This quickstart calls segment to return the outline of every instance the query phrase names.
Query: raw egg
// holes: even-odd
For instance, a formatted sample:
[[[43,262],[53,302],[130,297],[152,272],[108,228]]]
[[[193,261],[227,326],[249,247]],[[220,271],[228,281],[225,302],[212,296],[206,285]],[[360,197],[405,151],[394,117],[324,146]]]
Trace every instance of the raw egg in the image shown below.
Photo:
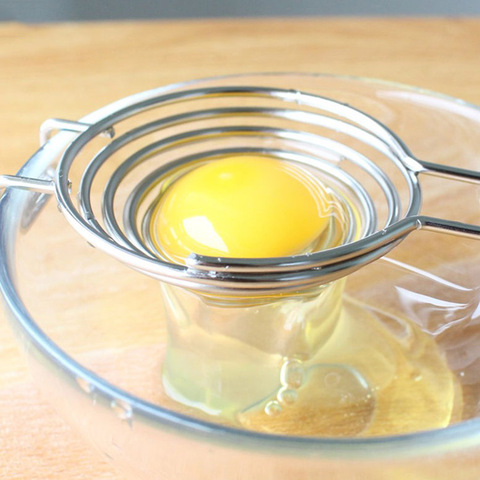
[[[288,256],[310,251],[327,227],[331,216],[331,203],[329,194],[325,186],[309,172],[296,164],[266,156],[253,156],[239,155],[209,161],[190,170],[170,185],[161,196],[154,212],[154,235],[162,253],[172,260],[182,262],[192,253],[210,256],[252,258]]]

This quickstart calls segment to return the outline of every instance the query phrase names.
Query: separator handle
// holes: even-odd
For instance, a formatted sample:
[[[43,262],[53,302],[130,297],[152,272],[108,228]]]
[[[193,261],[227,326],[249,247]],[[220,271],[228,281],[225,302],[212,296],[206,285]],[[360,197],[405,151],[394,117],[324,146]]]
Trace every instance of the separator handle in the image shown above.
[[[480,184],[480,171],[471,170],[452,166],[423,161],[417,159],[417,161],[423,168],[419,173],[465,182],[467,183]]]
[[[480,238],[480,226],[467,223],[426,216],[418,216],[417,218],[420,228],[427,230],[453,234],[468,238]],[[449,179],[466,183],[480,185],[480,171],[471,170],[452,166],[423,161],[417,159],[418,163],[424,168],[418,172],[428,175]],[[480,201],[479,203],[479,217],[480,215]]]

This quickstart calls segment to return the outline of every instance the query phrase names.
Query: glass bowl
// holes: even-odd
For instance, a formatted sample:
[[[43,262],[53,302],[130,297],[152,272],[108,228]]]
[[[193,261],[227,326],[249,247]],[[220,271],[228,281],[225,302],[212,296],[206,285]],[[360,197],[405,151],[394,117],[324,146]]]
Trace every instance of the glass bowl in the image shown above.
[[[10,188],[0,201],[0,283],[9,319],[26,355],[35,382],[61,415],[126,476],[137,479],[184,479],[217,477],[227,479],[376,479],[419,478],[451,479],[454,474],[465,480],[477,479],[480,473],[480,377],[477,372],[480,355],[480,281],[480,248],[477,240],[423,230],[411,234],[385,256],[347,276],[345,295],[352,301],[385,313],[390,318],[405,316],[438,346],[455,380],[460,405],[438,429],[418,428],[408,432],[349,437],[283,435],[241,429],[195,413],[194,408],[179,409],[163,389],[161,379],[162,364],[167,347],[167,310],[158,281],[128,268],[90,245],[68,225],[54,201],[44,194]],[[186,89],[234,85],[283,88],[312,93],[347,103],[378,119],[398,135],[418,159],[473,170],[479,170],[480,132],[480,110],[459,100],[413,88],[373,80],[313,74],[254,74],[189,82],[137,94],[100,109],[81,120],[87,123],[97,121],[119,108],[165,93]],[[479,186],[433,176],[422,176],[422,214],[473,224],[479,224]],[[48,175],[59,156],[76,134],[62,130],[48,141],[19,171],[22,176],[38,178]],[[100,195],[99,186],[93,185],[92,196]]]

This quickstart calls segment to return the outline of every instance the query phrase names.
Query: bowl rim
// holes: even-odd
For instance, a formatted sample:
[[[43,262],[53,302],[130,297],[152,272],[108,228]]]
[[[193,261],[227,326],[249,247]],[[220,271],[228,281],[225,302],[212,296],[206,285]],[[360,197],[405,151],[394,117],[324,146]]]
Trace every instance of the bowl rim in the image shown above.
[[[291,454],[304,456],[321,455],[333,456],[347,459],[377,457],[421,456],[427,454],[434,454],[480,444],[480,418],[465,421],[440,429],[397,435],[359,438],[305,437],[268,434],[228,427],[190,417],[143,400],[117,387],[86,368],[72,358],[47,336],[29,313],[15,287],[15,273],[13,249],[19,226],[19,215],[13,213],[23,208],[28,195],[18,190],[9,189],[0,200],[0,239],[0,289],[7,309],[12,315],[15,326],[51,365],[62,370],[76,385],[80,377],[88,382],[96,393],[108,401],[121,400],[131,406],[134,419],[153,421],[166,429],[174,428],[177,433],[213,443],[277,454]],[[208,82],[273,76],[278,77],[292,76],[325,79],[337,79],[379,87],[383,86],[436,98],[448,103],[474,110],[480,115],[480,108],[462,100],[442,94],[394,82],[354,76],[318,73],[290,72],[261,72],[211,77],[176,83],[134,94],[111,103],[83,117],[82,122],[94,122],[119,108],[168,91]],[[30,175],[42,172],[55,154],[61,151],[72,140],[72,133],[61,132],[50,139],[19,171],[19,175]]]

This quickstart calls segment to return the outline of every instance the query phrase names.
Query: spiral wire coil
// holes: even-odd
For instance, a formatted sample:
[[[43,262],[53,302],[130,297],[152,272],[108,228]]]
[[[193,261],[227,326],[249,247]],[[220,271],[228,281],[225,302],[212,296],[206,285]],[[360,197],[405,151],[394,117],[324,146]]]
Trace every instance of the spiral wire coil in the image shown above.
[[[424,162],[415,158],[399,137],[374,118],[346,104],[310,93],[277,88],[224,86],[181,90],[159,95],[122,108],[91,125],[65,121],[51,121],[42,129],[45,140],[53,129],[74,130],[79,134],[68,146],[59,161],[52,181],[6,176],[0,177],[0,186],[11,186],[55,193],[59,207],[69,222],[89,243],[137,270],[167,282],[205,292],[225,291],[241,294],[296,290],[333,281],[384,255],[409,233],[420,228],[436,229],[467,236],[479,237],[480,227],[420,215],[422,195],[418,175],[424,173],[445,176],[476,183],[480,182],[480,173]],[[169,262],[156,250],[150,226],[153,207],[163,192],[179,175],[201,163],[226,156],[244,154],[267,155],[297,163],[317,173],[326,182],[342,192],[343,206],[354,220],[344,233],[341,245],[319,251],[287,257],[255,259],[207,257],[192,252],[184,266]],[[92,154],[87,153],[101,134],[111,139]],[[104,190],[100,197],[94,193],[100,190]],[[147,115],[147,121],[137,121]]]

